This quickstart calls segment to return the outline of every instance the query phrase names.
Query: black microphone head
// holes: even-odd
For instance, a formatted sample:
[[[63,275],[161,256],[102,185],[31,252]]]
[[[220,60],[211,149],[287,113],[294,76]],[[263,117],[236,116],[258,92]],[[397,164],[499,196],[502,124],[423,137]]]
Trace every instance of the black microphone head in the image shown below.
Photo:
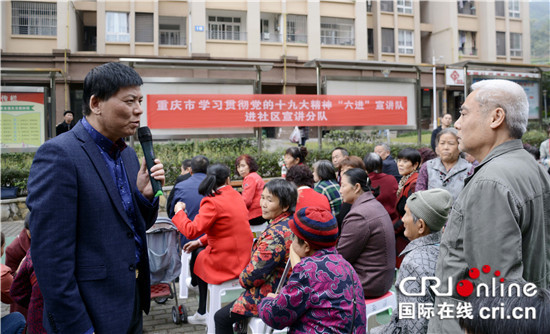
[[[138,128],[138,136],[139,140],[141,143],[149,141],[152,141],[152,135],[150,129],[146,126]]]

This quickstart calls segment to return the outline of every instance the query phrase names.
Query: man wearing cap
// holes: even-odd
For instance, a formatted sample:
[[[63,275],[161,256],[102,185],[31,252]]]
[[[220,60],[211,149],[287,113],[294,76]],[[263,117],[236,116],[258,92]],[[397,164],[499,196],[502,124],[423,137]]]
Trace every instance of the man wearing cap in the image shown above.
[[[64,121],[60,123],[56,126],[56,135],[59,135],[70,130],[73,126],[72,123],[74,116],[73,112],[70,110],[66,110],[64,113]]]
[[[406,212],[402,219],[405,227],[404,235],[411,241],[401,253],[404,257],[395,283],[398,303],[405,304],[416,304],[415,309],[418,309],[418,304],[433,304],[434,298],[426,288],[423,296],[409,296],[403,293],[417,293],[422,290],[421,277],[434,277],[439,250],[439,245],[441,238],[441,230],[445,223],[453,202],[453,196],[446,190],[437,188],[429,190],[416,192],[407,199],[405,208]],[[399,312],[394,312],[389,324],[372,329],[369,333],[414,333],[421,334],[427,332],[428,324],[428,318],[416,315],[414,319],[409,318],[399,319]],[[412,276],[414,280],[403,280]]]
[[[336,220],[329,211],[314,207],[305,207],[295,213],[294,219],[289,221],[289,225],[294,234],[294,238],[291,248],[291,261],[293,265],[293,271],[286,284],[278,295],[271,293],[261,301],[259,308],[259,316],[268,325],[276,329],[289,327],[291,333],[352,333],[361,334],[366,333],[366,309],[362,285],[351,264],[338,254],[335,247],[338,233],[338,226]],[[298,258],[297,263],[292,262],[293,252]]]
[[[442,282],[452,281],[451,291],[447,291],[449,284],[444,283],[438,288],[441,293],[435,299],[435,316],[430,318],[428,333],[462,333],[456,316],[446,317],[444,309],[455,308],[463,299],[454,288],[461,280],[470,279],[468,272],[472,269],[491,268],[489,272],[483,273],[473,281],[475,285],[482,283],[492,286],[496,271],[504,280],[525,280],[533,283],[540,288],[547,288],[550,284],[550,177],[523,147],[521,139],[527,128],[529,104],[525,92],[521,86],[509,80],[483,80],[472,85],[472,89],[461,108],[461,115],[454,125],[458,132],[459,149],[472,155],[480,163],[475,169],[473,175],[465,179],[465,185],[454,203],[442,238],[435,276]],[[452,296],[444,296],[450,292]]]

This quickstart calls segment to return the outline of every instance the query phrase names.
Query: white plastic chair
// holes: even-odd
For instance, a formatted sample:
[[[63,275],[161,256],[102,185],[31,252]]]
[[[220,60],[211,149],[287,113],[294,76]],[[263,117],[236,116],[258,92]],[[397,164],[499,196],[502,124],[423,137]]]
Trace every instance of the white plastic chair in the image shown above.
[[[366,327],[368,331],[369,325],[368,327],[369,317],[378,314],[389,309],[393,310],[392,311],[397,309],[397,301],[394,292],[388,291],[386,294],[378,298],[372,299],[365,299],[366,309]]]
[[[253,238],[256,239],[260,236],[263,231],[267,228],[268,224],[266,221],[264,224],[258,225],[251,225],[250,227],[253,234]]]
[[[217,311],[222,308],[222,297],[229,291],[235,290],[244,291],[239,282],[239,279],[234,279],[218,285],[208,284],[208,298],[209,300],[207,306],[207,333],[215,333],[215,325],[214,316]]]
[[[250,317],[248,324],[247,333],[256,334],[266,334],[270,328],[270,327],[263,322],[259,317],[252,317],[251,319]],[[283,328],[285,329],[279,330],[274,329],[273,334],[279,334],[286,333],[288,332],[288,328]]]
[[[182,250],[181,261],[182,265],[181,272],[179,278],[179,298],[185,299],[188,298],[188,293],[189,289],[186,283],[187,278],[191,276],[190,267],[191,253],[187,253],[183,251]]]

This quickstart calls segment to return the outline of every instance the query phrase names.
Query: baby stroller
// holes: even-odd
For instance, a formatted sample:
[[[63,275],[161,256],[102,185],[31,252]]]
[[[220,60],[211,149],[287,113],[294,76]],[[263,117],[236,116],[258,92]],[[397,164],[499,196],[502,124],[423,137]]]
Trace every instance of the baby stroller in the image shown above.
[[[183,322],[187,322],[187,314],[184,306],[179,305],[176,292],[175,280],[181,272],[180,245],[178,237],[179,233],[177,229],[169,217],[159,217],[151,228],[146,231],[148,248],[151,282],[151,299],[155,300],[158,304],[163,304],[169,299],[175,299],[175,306],[172,307],[172,319],[175,324],[179,324]]]

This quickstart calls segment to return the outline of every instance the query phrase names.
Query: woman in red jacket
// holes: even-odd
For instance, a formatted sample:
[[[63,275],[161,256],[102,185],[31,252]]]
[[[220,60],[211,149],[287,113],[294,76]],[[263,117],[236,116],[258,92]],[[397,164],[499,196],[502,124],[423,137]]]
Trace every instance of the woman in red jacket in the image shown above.
[[[179,201],[175,206],[175,214],[172,220],[180,232],[190,239],[194,239],[204,234],[205,235],[184,245],[184,252],[193,252],[191,260],[192,284],[199,287],[199,306],[196,314],[188,318],[188,322],[192,324],[206,324],[207,284],[220,284],[226,281],[237,278],[250,260],[253,238],[248,219],[248,211],[241,195],[230,186],[230,169],[224,165],[215,164],[208,167],[206,178],[199,184],[199,193],[204,196],[201,202],[199,212],[192,222],[187,216],[185,209],[185,203]]]
[[[235,164],[237,172],[243,177],[242,190],[242,195],[248,210],[248,217],[250,225],[261,225],[266,221],[262,216],[262,211],[260,205],[260,199],[263,189],[265,183],[261,177],[257,172],[258,166],[254,158],[247,154],[243,154],[237,158]]]

